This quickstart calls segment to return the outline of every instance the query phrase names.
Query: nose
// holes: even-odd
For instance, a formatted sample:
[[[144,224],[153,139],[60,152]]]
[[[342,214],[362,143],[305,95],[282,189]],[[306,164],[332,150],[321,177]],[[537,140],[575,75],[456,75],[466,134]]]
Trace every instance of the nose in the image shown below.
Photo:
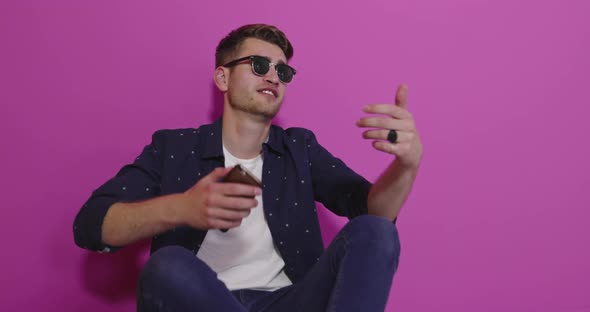
[[[274,66],[274,64],[271,64],[271,67],[267,73],[264,77],[265,81],[274,85],[278,85],[279,84],[279,80],[278,75]]]

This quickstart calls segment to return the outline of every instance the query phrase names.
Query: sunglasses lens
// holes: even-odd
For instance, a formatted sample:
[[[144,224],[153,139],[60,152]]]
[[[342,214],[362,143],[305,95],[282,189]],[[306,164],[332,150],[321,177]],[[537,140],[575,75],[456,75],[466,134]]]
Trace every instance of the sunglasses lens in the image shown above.
[[[264,57],[252,56],[251,58],[252,68],[253,72],[257,75],[262,76],[266,75],[270,69],[270,61]],[[294,74],[294,70],[289,66],[285,64],[273,64],[276,70],[278,78],[284,83],[288,83],[292,81]]]
[[[264,75],[268,73],[270,66],[270,62],[267,60],[263,58],[254,57],[252,60],[252,67],[254,72],[258,75]]]
[[[292,69],[288,66],[283,64],[279,64],[277,65],[276,66],[277,74],[280,80],[284,82],[284,83],[288,83],[292,81],[293,75],[294,75]]]

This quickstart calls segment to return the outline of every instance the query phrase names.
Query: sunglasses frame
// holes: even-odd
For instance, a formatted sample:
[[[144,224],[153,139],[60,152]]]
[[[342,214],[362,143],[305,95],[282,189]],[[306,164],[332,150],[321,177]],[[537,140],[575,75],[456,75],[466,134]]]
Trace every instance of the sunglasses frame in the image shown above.
[[[268,62],[268,70],[270,70],[270,67],[273,66],[276,72],[279,79],[282,83],[287,84],[291,82],[293,78],[297,71],[292,67],[287,64],[283,63],[274,63],[270,61],[267,57],[256,55],[249,55],[251,56],[246,56],[229,62],[221,66],[231,68],[232,67],[237,65],[247,60],[250,61],[252,72],[256,75],[261,77],[267,74],[268,72],[261,74],[262,73],[257,73],[254,66],[254,62],[262,60]],[[286,82],[281,79],[278,71],[277,66],[283,66],[291,70],[293,74],[290,81]]]

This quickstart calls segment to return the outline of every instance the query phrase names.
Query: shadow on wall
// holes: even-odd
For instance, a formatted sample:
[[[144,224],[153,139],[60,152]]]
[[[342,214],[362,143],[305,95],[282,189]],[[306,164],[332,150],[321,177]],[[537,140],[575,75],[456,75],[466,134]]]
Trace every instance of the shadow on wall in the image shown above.
[[[112,254],[101,254],[93,252],[87,252],[82,262],[80,275],[82,279],[84,287],[94,295],[108,302],[115,302],[126,301],[136,296],[136,288],[140,272],[147,259],[149,252],[149,239],[139,243],[133,244],[122,249]]]
[[[209,113],[209,120],[212,122],[221,117],[223,112],[223,108],[224,98],[223,94],[217,88],[217,87],[213,81],[211,81],[211,85],[210,83],[212,95],[211,97],[212,101]]]

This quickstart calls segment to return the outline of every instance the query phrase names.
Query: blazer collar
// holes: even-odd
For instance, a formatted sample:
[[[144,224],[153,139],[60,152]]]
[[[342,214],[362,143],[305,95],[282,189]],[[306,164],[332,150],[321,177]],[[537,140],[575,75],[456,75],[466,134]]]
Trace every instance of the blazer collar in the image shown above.
[[[198,130],[198,136],[201,147],[201,158],[213,158],[224,157],[222,143],[222,119],[220,117],[211,124],[202,125]],[[278,126],[272,125],[269,131],[269,138],[264,144],[266,145],[274,152],[281,155],[285,152],[283,142],[284,130]]]

